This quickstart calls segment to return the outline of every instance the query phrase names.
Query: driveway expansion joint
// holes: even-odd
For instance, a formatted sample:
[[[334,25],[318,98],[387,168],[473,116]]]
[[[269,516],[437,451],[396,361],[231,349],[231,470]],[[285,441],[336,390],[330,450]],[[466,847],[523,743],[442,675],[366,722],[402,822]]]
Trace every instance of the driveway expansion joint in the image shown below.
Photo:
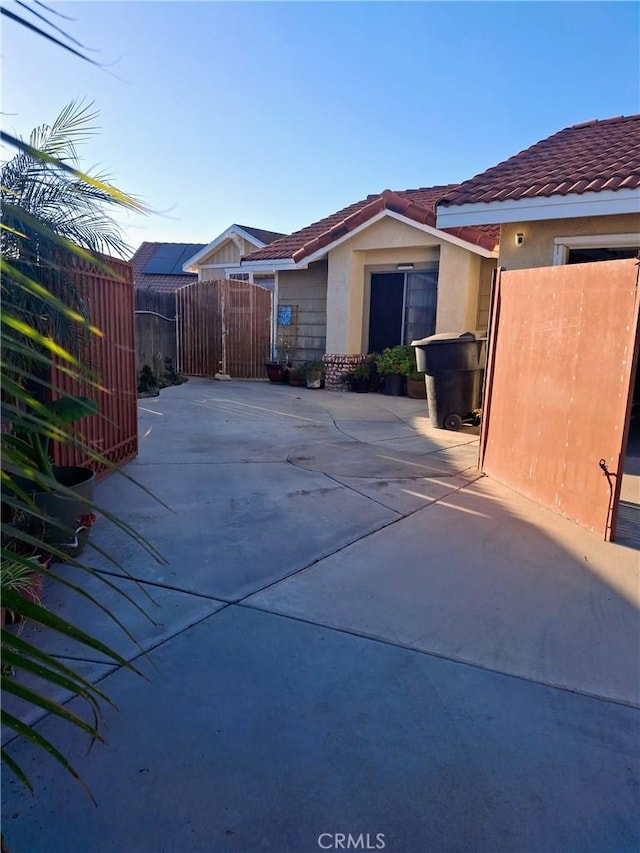
[[[497,675],[550,689],[572,694],[605,703],[640,711],[640,704],[570,687],[562,684],[535,678],[486,666],[473,661],[425,649],[353,629],[339,627],[299,616],[270,609],[242,599],[234,605],[246,609],[264,613],[280,618],[286,619],[360,639],[411,652],[450,663]]]

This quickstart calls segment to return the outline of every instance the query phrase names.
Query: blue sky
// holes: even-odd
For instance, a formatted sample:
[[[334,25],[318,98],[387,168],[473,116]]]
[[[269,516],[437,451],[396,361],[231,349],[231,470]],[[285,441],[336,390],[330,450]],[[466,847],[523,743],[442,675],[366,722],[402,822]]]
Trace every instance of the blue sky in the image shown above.
[[[53,5],[74,20],[61,22],[72,35],[93,49],[107,70],[88,66],[12,24],[3,27],[3,126],[26,137],[33,126],[52,121],[65,104],[76,97],[94,101],[101,113],[101,132],[84,148],[84,165],[106,169],[120,189],[142,197],[156,213],[124,222],[126,236],[134,248],[143,240],[208,242],[234,222],[287,232],[301,227],[373,192],[462,181],[572,123],[640,111],[640,23],[637,3],[595,2],[410,2],[326,3],[304,2],[73,2]]]

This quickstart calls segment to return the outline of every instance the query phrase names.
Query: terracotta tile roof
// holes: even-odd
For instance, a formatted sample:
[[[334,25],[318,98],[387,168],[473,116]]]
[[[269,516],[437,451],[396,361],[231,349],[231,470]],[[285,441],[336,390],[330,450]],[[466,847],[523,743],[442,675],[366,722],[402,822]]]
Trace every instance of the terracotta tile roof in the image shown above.
[[[332,243],[386,209],[399,213],[412,220],[435,228],[435,203],[457,185],[449,185],[397,191],[385,190],[381,193],[371,195],[334,213],[243,258],[248,261],[290,259],[297,262]],[[499,237],[499,224],[482,226],[450,228],[445,231],[466,241],[492,251],[496,248]]]
[[[134,287],[163,292],[173,292],[178,288],[197,280],[197,275],[181,273],[177,274],[155,273],[151,274],[143,272],[160,247],[171,245],[188,245],[186,244],[172,244],[157,242],[143,242],[131,258],[134,280]],[[205,244],[187,244],[193,246],[193,254],[203,248]]]
[[[134,279],[134,288],[143,289],[159,292],[174,292],[179,288],[197,281],[197,274],[176,275],[158,274],[150,275],[141,275]]]
[[[286,236],[284,233],[271,231],[238,224],[235,226],[250,234],[263,243],[267,245],[282,237]]]
[[[549,137],[452,189],[439,203],[448,206],[484,202],[492,202],[623,189],[633,189],[640,186],[640,114],[586,122],[568,127]]]

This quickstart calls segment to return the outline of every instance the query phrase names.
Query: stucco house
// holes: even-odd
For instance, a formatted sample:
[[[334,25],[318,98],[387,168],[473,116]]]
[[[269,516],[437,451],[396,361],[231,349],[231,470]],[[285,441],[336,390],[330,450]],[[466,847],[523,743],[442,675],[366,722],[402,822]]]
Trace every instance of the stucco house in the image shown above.
[[[489,224],[441,229],[436,228],[435,203],[455,187],[440,186],[394,192],[389,189],[357,202],[243,257],[240,268],[253,276],[272,275],[275,282],[276,317],[275,340],[286,330],[292,345],[289,355],[294,362],[323,358],[329,366],[327,388],[340,386],[335,379],[368,353],[438,332],[459,332],[487,327],[491,277],[496,265],[498,227]]]
[[[487,222],[500,223],[499,263],[506,271],[500,280],[485,388],[480,455],[480,470],[549,508],[610,539],[616,533],[616,519],[623,520],[627,544],[637,547],[638,514],[637,449],[640,445],[640,371],[636,370],[639,346],[636,256],[640,247],[640,115],[590,121],[567,127],[456,187],[440,199],[437,208],[438,227],[477,227]],[[625,451],[636,448],[625,463]]]
[[[443,229],[482,226],[487,223],[500,223],[499,264],[508,270],[635,257],[640,246],[640,119],[639,115],[594,120],[568,127],[468,180],[443,195],[437,206],[437,226]]]
[[[269,272],[258,272],[255,276],[251,270],[240,270],[240,261],[243,256],[260,249],[285,236],[281,233],[239,224],[233,224],[205,246],[201,246],[199,250],[184,260],[183,273],[196,275],[198,281],[208,281],[232,277],[248,281],[272,290],[274,286],[274,276]]]

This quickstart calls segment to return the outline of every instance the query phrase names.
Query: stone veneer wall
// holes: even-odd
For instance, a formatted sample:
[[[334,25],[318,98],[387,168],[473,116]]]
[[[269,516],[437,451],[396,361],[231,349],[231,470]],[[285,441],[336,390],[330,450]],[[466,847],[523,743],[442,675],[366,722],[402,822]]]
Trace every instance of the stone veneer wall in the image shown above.
[[[349,390],[347,385],[343,379],[344,374],[352,372],[355,367],[364,360],[366,356],[361,354],[348,355],[344,354],[326,354],[322,357],[325,368],[325,389],[332,391],[344,391]]]

